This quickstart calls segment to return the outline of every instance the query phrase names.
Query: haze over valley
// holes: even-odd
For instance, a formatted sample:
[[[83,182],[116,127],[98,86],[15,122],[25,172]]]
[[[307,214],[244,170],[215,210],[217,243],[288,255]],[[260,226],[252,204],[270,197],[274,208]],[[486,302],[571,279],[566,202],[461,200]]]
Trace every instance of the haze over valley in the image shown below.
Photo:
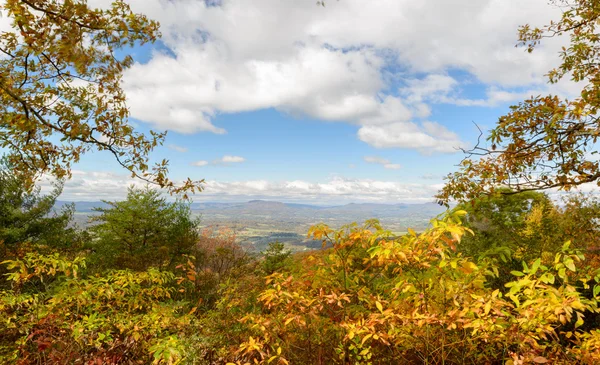
[[[290,249],[296,251],[321,248],[321,241],[314,241],[305,235],[310,226],[320,223],[324,223],[334,228],[353,222],[361,223],[372,218],[378,219],[386,228],[398,234],[406,232],[409,227],[421,232],[429,225],[429,221],[447,209],[435,203],[409,204],[352,203],[343,205],[322,206],[261,200],[253,200],[247,202],[227,203],[211,202],[191,203],[192,215],[201,217],[201,227],[210,227],[229,228],[236,232],[239,244],[248,249],[256,252],[264,250],[270,242],[282,242]],[[82,228],[89,226],[89,217],[98,214],[92,209],[99,207],[107,208],[107,204],[100,202],[75,202],[75,223]],[[54,208],[59,208],[71,202],[58,201]]]

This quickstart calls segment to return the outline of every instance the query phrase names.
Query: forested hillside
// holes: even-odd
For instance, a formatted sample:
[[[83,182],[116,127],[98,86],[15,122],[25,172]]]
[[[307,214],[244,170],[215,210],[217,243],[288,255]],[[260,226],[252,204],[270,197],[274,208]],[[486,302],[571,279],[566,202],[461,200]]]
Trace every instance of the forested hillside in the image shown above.
[[[234,231],[223,227],[200,227],[202,222],[193,215],[189,194],[203,189],[202,181],[169,179],[168,160],[151,167],[149,154],[165,135],[151,131],[150,138],[133,130],[121,84],[122,72],[133,64],[130,56],[122,56],[131,46],[154,41],[160,36],[157,23],[131,11],[126,1],[117,0],[106,10],[96,10],[84,0],[5,0],[1,5],[11,21],[12,31],[0,33],[0,143],[3,154],[0,173],[0,364],[600,364],[600,199],[597,194],[577,192],[577,187],[600,183],[600,164],[594,157],[600,130],[600,38],[598,31],[600,4],[592,0],[560,1],[563,16],[542,29],[525,25],[519,29],[519,44],[532,52],[549,37],[561,37],[568,43],[559,56],[560,67],[548,71],[548,82],[555,83],[566,77],[581,82],[580,96],[572,100],[540,95],[516,104],[468,154],[457,171],[450,174],[436,199],[449,209],[431,220],[427,228],[394,233],[374,218],[334,227],[319,222],[307,230],[307,238],[323,243],[321,249],[291,254],[282,243],[272,242],[258,254],[242,249]],[[123,200],[108,200],[94,209],[93,224],[84,230],[73,226],[74,205],[54,209],[64,184],[82,155],[91,152],[108,154],[129,173],[148,184],[145,188],[132,186]],[[43,194],[35,183],[46,174],[57,178],[54,190]],[[367,210],[375,207],[352,204],[351,209]],[[75,79],[86,82],[81,86],[68,86]]]

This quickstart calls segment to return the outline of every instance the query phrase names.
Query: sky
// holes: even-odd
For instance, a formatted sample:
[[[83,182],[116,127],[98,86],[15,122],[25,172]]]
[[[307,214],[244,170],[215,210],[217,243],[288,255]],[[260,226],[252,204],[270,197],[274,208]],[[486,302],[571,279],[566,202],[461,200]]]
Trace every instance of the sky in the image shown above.
[[[433,202],[433,195],[443,186],[443,176],[455,171],[463,155],[460,149],[475,145],[480,127],[485,133],[514,104],[532,95],[552,93],[566,96],[574,95],[578,87],[568,80],[549,86],[544,75],[559,62],[558,52],[564,39],[547,39],[531,54],[516,46],[518,25],[541,26],[560,16],[560,11],[545,0],[377,0],[329,0],[324,8],[316,5],[314,0],[131,0],[131,8],[161,22],[162,39],[155,44],[131,49],[136,64],[125,72],[123,80],[133,123],[140,132],[169,130],[164,146],[157,148],[151,157],[170,160],[172,179],[206,179],[205,191],[195,196],[193,201],[241,201],[261,199],[318,204],[337,204],[353,202],[406,203]],[[62,200],[122,199],[131,181],[108,154],[95,153],[84,157],[64,189]],[[106,7],[110,0],[89,0],[93,6]]]

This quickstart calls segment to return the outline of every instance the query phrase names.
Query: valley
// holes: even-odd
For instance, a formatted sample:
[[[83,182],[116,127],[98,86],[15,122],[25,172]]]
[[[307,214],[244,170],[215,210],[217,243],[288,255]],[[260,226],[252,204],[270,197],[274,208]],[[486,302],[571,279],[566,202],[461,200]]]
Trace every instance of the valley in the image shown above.
[[[368,219],[377,218],[388,229],[397,234],[406,232],[409,227],[419,232],[427,228],[430,219],[444,212],[445,208],[434,203],[412,204],[378,204],[370,203],[360,204],[354,203],[336,206],[321,206],[260,200],[237,203],[219,203],[215,202],[191,203],[192,215],[201,217],[201,227],[227,227],[235,232],[239,244],[251,251],[258,252],[263,251],[271,241],[283,242],[291,251],[300,251],[321,248],[322,242],[310,239],[306,235],[310,226],[320,223],[324,223],[336,229],[351,222],[363,222]],[[76,213],[74,219],[77,226],[84,228],[89,225],[89,217],[97,213],[92,208],[107,206],[101,202],[75,202]],[[57,209],[71,203],[60,201],[56,205]]]

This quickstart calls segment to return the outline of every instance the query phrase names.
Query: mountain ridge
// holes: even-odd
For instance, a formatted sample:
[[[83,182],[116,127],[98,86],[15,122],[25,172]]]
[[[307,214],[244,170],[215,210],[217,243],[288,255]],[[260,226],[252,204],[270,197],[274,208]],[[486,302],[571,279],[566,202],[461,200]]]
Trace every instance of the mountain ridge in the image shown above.
[[[338,205],[318,205],[302,203],[289,203],[273,200],[268,200],[257,199],[244,202],[194,202],[190,204],[192,211],[201,211],[215,209],[226,209],[246,207],[251,208],[258,208],[271,209],[275,208],[290,209],[296,209],[300,210],[304,209],[326,211],[360,211],[376,209],[390,210],[403,209],[408,209],[410,210],[421,207],[439,207],[436,202],[418,203],[350,203]],[[59,209],[66,205],[75,204],[75,208],[77,212],[93,212],[93,208],[107,208],[109,205],[101,201],[75,201],[57,200],[55,204],[55,209]]]

